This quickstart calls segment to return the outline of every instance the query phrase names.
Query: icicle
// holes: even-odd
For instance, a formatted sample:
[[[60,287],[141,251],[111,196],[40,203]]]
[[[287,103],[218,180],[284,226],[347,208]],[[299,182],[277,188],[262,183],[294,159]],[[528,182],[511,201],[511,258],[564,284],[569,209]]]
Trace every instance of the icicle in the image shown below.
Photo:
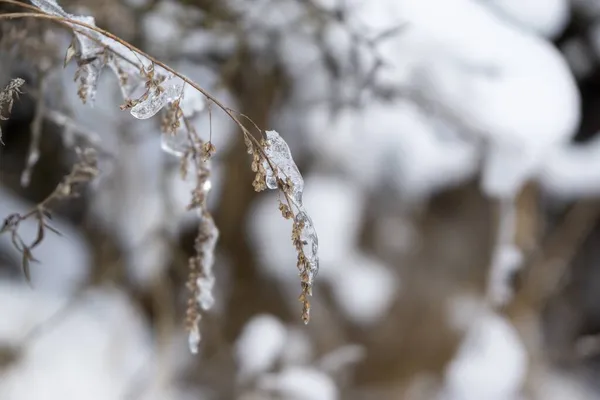
[[[135,105],[131,110],[131,115],[139,119],[147,119],[152,117],[158,113],[165,105],[176,100],[181,95],[183,83],[180,78],[174,78],[162,84],[164,90],[159,93],[153,93],[149,95],[147,99]]]

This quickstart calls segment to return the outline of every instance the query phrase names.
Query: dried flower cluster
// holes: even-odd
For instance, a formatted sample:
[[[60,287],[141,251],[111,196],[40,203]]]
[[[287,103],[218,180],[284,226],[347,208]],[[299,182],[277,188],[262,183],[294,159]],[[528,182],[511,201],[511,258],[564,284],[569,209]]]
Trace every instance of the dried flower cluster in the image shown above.
[[[162,150],[181,158],[181,171],[183,178],[193,170],[196,179],[189,210],[196,209],[199,217],[199,231],[195,243],[196,254],[189,261],[189,276],[187,285],[191,293],[186,314],[186,326],[189,332],[190,350],[194,353],[198,351],[201,311],[210,309],[214,301],[212,291],[215,281],[213,273],[214,253],[219,233],[208,210],[206,200],[211,187],[210,176],[210,159],[217,150],[211,141],[203,141],[190,122],[207,109],[210,118],[210,105],[215,104],[233,120],[241,130],[249,153],[253,155],[252,168],[256,175],[253,185],[256,190],[277,189],[285,199],[285,204],[280,201],[280,208],[285,219],[293,219],[292,240],[298,254],[298,266],[302,289],[300,299],[303,304],[302,318],[305,323],[309,322],[310,304],[308,299],[312,294],[312,286],[318,270],[318,240],[313,224],[302,203],[304,182],[286,142],[274,131],[266,131],[264,139],[258,140],[251,134],[232,111],[192,81],[128,43],[95,26],[93,17],[69,15],[53,0],[31,0],[34,7],[11,0],[0,1],[32,9],[36,12],[0,14],[0,19],[34,18],[51,20],[69,28],[74,36],[64,58],[65,65],[74,60],[78,67],[75,76],[79,96],[84,103],[94,101],[99,76],[106,69],[117,76],[124,101],[120,108],[129,111],[136,119],[148,119],[161,112]],[[32,216],[38,216],[42,232],[47,225],[43,216],[48,215],[46,208],[48,201],[44,201],[37,209],[24,216],[10,216],[2,230],[12,232],[15,245],[23,252],[27,275],[32,250],[43,238],[43,233],[32,245],[26,246],[19,237],[17,231],[19,222]],[[50,197],[56,199],[73,195],[72,185],[89,180],[97,174],[96,164],[90,161],[88,151],[79,152],[82,161]],[[12,93],[18,93],[18,84]],[[12,106],[12,94],[9,98]]]
[[[278,189],[285,199],[285,203],[279,200],[279,208],[284,218],[293,220],[292,241],[297,252],[297,265],[301,282],[302,291],[299,300],[303,304],[302,317],[304,323],[308,323],[310,318],[310,303],[309,299],[312,295],[313,282],[318,272],[319,265],[318,258],[318,238],[312,221],[304,208],[302,201],[304,182],[298,168],[293,159],[289,148],[287,144],[276,131],[266,131],[266,138],[260,142],[260,148],[256,148],[250,141],[246,141],[248,152],[253,155],[252,169],[256,174],[253,184],[256,191],[261,191],[267,189]]]
[[[188,210],[196,210],[200,219],[197,236],[194,243],[195,253],[189,260],[189,271],[187,287],[191,294],[187,305],[185,325],[189,333],[189,348],[192,353],[197,353],[201,335],[199,327],[202,312],[210,309],[214,303],[212,291],[215,281],[213,272],[214,254],[219,234],[218,230],[207,207],[207,197],[212,185],[210,179],[210,157],[217,149],[209,142],[204,142],[192,125],[191,120],[200,115],[197,111],[203,107],[198,104],[194,113],[184,113],[181,107],[183,99],[183,94],[167,106],[164,112],[161,125],[162,131],[162,146],[165,151],[181,158],[180,171],[182,179],[185,179],[192,169],[195,174],[195,186],[191,194],[191,200],[188,206]]]

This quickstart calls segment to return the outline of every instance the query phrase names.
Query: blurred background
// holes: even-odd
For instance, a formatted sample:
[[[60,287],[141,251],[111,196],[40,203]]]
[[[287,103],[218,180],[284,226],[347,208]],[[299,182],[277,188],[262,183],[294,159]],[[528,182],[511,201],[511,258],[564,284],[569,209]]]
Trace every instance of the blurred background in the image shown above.
[[[21,256],[7,234],[0,236],[0,400],[132,399],[341,400],[577,400],[600,399],[600,154],[600,0],[63,0],[59,3],[72,14],[94,16],[97,24],[151,54],[197,82],[227,106],[250,117],[262,129],[276,129],[288,143],[305,180],[304,202],[319,234],[320,270],[313,295],[310,325],[301,321],[300,288],[290,222],[280,216],[276,192],[254,192],[249,157],[238,127],[215,107],[205,110],[196,127],[204,139],[214,142],[209,206],[220,232],[215,261],[215,306],[202,317],[199,355],[190,355],[184,325],[187,295],[188,258],[193,255],[199,217],[186,209],[195,182],[179,177],[179,160],[161,149],[160,118],[138,121],[118,108],[122,101],[115,77],[102,74],[94,106],[81,104],[73,78],[73,63],[62,69],[70,35],[40,20],[0,21],[0,87],[19,76],[27,82],[7,121],[2,121],[4,147],[0,145],[0,218],[26,212],[50,194],[76,161],[74,146],[96,148],[100,176],[81,188],[79,197],[54,203],[52,224],[63,236],[47,232],[30,267],[33,290],[24,277]],[[36,238],[37,223],[28,220],[19,226],[23,237]],[[35,143],[40,144],[30,178],[23,177]],[[0,13],[21,11],[14,5],[0,4]]]

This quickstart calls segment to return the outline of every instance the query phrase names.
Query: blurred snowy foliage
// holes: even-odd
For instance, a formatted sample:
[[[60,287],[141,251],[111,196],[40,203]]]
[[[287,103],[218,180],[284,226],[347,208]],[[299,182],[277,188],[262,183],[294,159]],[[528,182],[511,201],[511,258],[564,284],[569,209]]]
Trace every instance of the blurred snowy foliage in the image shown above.
[[[516,201],[526,184],[534,182],[548,200],[566,201],[600,195],[600,138],[573,142],[582,124],[581,80],[592,78],[600,63],[600,3],[595,0],[233,0],[214,2],[126,0],[137,44],[192,79],[229,107],[251,115],[263,130],[277,129],[288,144],[304,178],[302,199],[319,233],[320,270],[313,299],[314,321],[306,328],[297,324],[297,256],[290,244],[290,222],[280,217],[275,194],[248,195],[251,185],[241,170],[250,166],[232,120],[184,88],[184,111],[194,116],[193,127],[215,145],[208,204],[223,232],[215,270],[215,311],[203,322],[198,361],[187,358],[180,328],[164,329],[182,308],[181,247],[198,216],[186,210],[194,184],[192,173],[181,180],[176,159],[160,149],[166,145],[154,120],[139,121],[118,108],[123,94],[114,75],[99,74],[93,109],[80,103],[72,65],[50,77],[63,96],[50,103],[95,137],[103,150],[115,157],[101,161],[102,174],[85,193],[87,229],[57,214],[54,224],[65,237],[47,236],[34,255],[42,262],[31,269],[34,292],[14,282],[11,260],[19,259],[7,236],[0,236],[1,264],[7,264],[0,283],[1,314],[0,347],[16,354],[12,363],[0,364],[0,398],[9,400],[120,399],[146,386],[135,398],[286,400],[388,399],[431,400],[591,400],[599,397],[580,375],[556,370],[551,362],[532,357],[531,343],[512,319],[484,301],[507,304],[512,296],[511,280],[527,254],[515,242]],[[487,264],[461,257],[461,268],[478,268],[471,281],[449,268],[441,273],[415,270],[415,254],[444,252],[427,244],[471,241],[455,253],[482,246],[482,242],[435,231],[436,215],[426,215],[430,202],[475,180],[484,198],[508,204]],[[0,216],[27,210],[34,204],[11,192],[9,178],[0,187]],[[415,372],[398,347],[407,340],[407,352],[433,350],[443,363],[424,356]],[[109,250],[81,232],[90,229],[109,238],[119,257],[102,259]],[[65,9],[85,8],[92,15],[116,5],[64,0]],[[71,304],[67,316],[42,329],[63,304]],[[585,35],[569,36],[572,23],[584,20]],[[160,111],[161,104],[131,113],[144,118]],[[122,279],[118,290],[95,284],[103,279]],[[43,333],[29,344],[22,341],[39,325]],[[121,273],[97,273],[102,261]],[[160,293],[160,283],[173,280],[179,285]],[[75,139],[65,130],[58,129],[66,145]],[[35,227],[24,224],[25,236],[35,237]],[[369,353],[378,343],[385,347],[384,355]],[[436,304],[441,302],[443,318],[436,320]],[[179,92],[181,82],[173,78],[172,93]],[[458,200],[446,208],[470,207]],[[420,384],[434,389],[418,396]],[[410,342],[412,331],[423,341]]]

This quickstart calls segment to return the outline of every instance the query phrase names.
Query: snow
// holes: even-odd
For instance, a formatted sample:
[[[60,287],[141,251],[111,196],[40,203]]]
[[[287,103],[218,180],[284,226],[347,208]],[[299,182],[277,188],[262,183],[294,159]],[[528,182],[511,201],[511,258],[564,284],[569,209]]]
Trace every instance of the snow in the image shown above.
[[[84,294],[62,319],[41,331],[22,347],[17,360],[5,370],[0,385],[0,398],[8,400],[49,400],[70,398],[103,399],[122,398],[130,389],[143,366],[147,365],[152,353],[150,338],[137,310],[130,305],[128,300],[121,292],[111,289],[98,289]],[[9,345],[16,345],[32,329],[48,320],[67,299],[60,296],[31,291],[28,287],[0,282],[0,295],[3,319],[0,341]]]
[[[361,211],[365,200],[364,195],[354,184],[324,175],[307,175],[305,182],[306,191],[303,196],[303,202],[307,209],[311,210],[311,216],[314,223],[319,230],[320,257],[321,271],[318,279],[326,279],[337,274],[334,270],[343,270],[344,266],[338,262],[350,250],[357,239],[359,225],[361,221]],[[290,241],[290,222],[282,218],[274,196],[261,196],[253,207],[248,227],[251,239],[267,272],[284,280],[296,281],[296,255]],[[281,240],[276,245],[273,241],[277,239]]]
[[[313,169],[335,171],[340,175],[307,175],[302,199],[319,231],[321,272],[318,278],[332,289],[333,301],[349,322],[367,327],[384,319],[402,284],[388,265],[358,249],[358,237],[368,197],[384,187],[394,189],[392,201],[410,201],[417,204],[435,193],[481,175],[481,188],[486,194],[509,202],[528,179],[537,179],[553,197],[597,196],[600,181],[599,144],[573,145],[569,142],[579,123],[580,100],[572,72],[583,77],[594,61],[582,58],[582,43],[568,43],[562,49],[567,59],[548,41],[561,33],[570,14],[567,0],[391,0],[369,1],[314,0],[327,10],[347,7],[348,23],[331,22],[322,33],[322,44],[340,64],[341,78],[332,82],[321,62],[322,50],[315,39],[317,28],[307,23],[294,30],[302,16],[300,1],[233,0],[230,5],[238,13],[241,32],[253,27],[248,36],[252,53],[265,65],[280,60],[293,80],[287,100],[271,124],[284,134],[296,158],[299,149],[308,150]],[[167,175],[172,211],[156,195],[161,189],[159,178],[165,161],[154,125],[146,124],[130,130],[140,143],[123,143],[116,138],[125,114],[105,107],[114,104],[114,92],[98,90],[96,110],[78,116],[93,129],[101,128],[102,141],[126,161],[113,172],[121,177],[99,190],[94,211],[126,249],[128,272],[136,284],[146,285],[162,273],[168,256],[167,244],[156,233],[195,216],[183,212],[193,181],[180,181],[172,169]],[[454,325],[469,332],[446,376],[444,396],[452,400],[517,400],[527,362],[516,331],[505,319],[477,304],[467,302],[451,315]],[[234,348],[240,377],[258,377],[259,387],[290,399],[329,400],[341,397],[333,380],[321,370],[308,366],[315,350],[305,333],[287,327],[274,316],[258,315],[249,321]],[[296,255],[289,239],[290,222],[280,217],[274,194],[258,197],[247,229],[265,273],[285,283],[297,283]],[[51,246],[74,246],[60,251],[61,257],[73,257],[59,274],[49,267],[43,279],[35,276],[44,285],[67,291],[77,286],[87,274],[87,251],[81,243],[62,239]],[[179,51],[191,60],[204,60],[208,53],[227,59],[235,49],[235,38],[228,32],[207,33],[197,30],[182,38]],[[401,97],[384,101],[360,87],[361,80],[374,63],[376,55],[364,46],[354,53],[353,32],[372,38],[383,31],[401,26],[405,28],[373,46],[384,63],[372,85],[396,90]],[[161,5],[142,22],[151,47],[163,48],[181,35],[182,28]],[[499,303],[509,296],[505,280],[519,263],[519,253],[508,240],[498,245],[490,287]],[[190,62],[173,65],[236,110],[233,94],[218,88],[218,73]],[[73,384],[104,385],[91,395],[112,399],[130,371],[93,370],[98,378],[91,383],[82,378]],[[217,149],[216,162],[233,144],[233,123],[213,105],[212,137]],[[111,336],[113,321],[105,331],[77,314],[82,326],[94,326],[75,330],[74,348],[85,354],[94,339],[108,353],[104,335]],[[402,250],[418,244],[407,223],[380,225],[380,230]],[[184,100],[186,115],[202,112],[203,98],[186,86]],[[362,107],[341,110],[333,116],[330,106],[332,92],[336,101],[356,100]],[[361,356],[358,347],[322,363],[354,362]],[[193,123],[204,139],[209,137],[209,121],[206,110]],[[103,357],[91,347],[90,359],[82,362],[87,368],[67,372],[77,377]],[[596,1],[572,0],[581,6],[597,7]],[[269,373],[279,359],[284,364],[281,372]],[[34,386],[25,385],[20,392],[27,398]],[[119,356],[146,346],[138,343]],[[148,116],[164,106],[163,100],[152,109]],[[46,300],[48,307],[61,302]],[[210,202],[219,202],[213,191]]]
[[[413,36],[445,48],[448,55],[432,67],[417,63],[426,68],[423,73],[428,83],[429,95],[454,110],[461,120],[468,121],[488,144],[484,167],[483,187],[486,193],[495,196],[508,196],[516,192],[527,178],[531,177],[542,156],[549,148],[568,139],[573,135],[579,120],[579,96],[575,82],[562,56],[550,43],[512,28],[480,5],[471,1],[455,0],[435,3],[440,16],[450,12],[461,15],[461,30],[455,30],[452,19],[430,18],[423,7],[432,0],[420,2],[402,2],[404,14],[415,26]]]
[[[519,400],[520,389],[524,381],[527,368],[527,356],[524,348],[514,327],[504,317],[489,311],[473,319],[466,336],[456,356],[446,369],[444,391],[441,399],[448,400]]]
[[[262,314],[254,317],[246,323],[243,330],[235,344],[235,357],[237,362],[239,375],[243,379],[250,378],[269,371],[274,365],[281,355],[286,345],[286,340],[287,334],[286,327],[275,317],[270,315]]]
[[[171,14],[176,3],[166,2],[159,2],[157,7],[151,12],[145,13],[141,21],[141,28],[144,34],[145,39],[150,45],[150,52],[160,51],[164,53],[164,49],[168,49],[177,43],[183,35],[183,27],[178,24]]]
[[[570,18],[570,0],[530,0],[526,1],[516,0],[480,0],[482,4],[486,4],[494,10],[505,16],[512,22],[519,26],[551,39],[557,37],[565,28]]]
[[[33,250],[33,255],[41,263],[34,263],[31,267],[31,278],[33,287],[37,290],[59,293],[67,293],[74,292],[81,284],[87,280],[91,266],[91,256],[89,247],[80,233],[72,226],[56,215],[51,222],[52,226],[62,233],[61,237],[47,230],[44,240]],[[7,189],[0,185],[0,215],[2,219],[11,214],[16,213],[24,214],[33,209],[34,205],[19,198]],[[38,228],[37,221],[31,219],[20,223],[19,232],[27,244],[33,242],[37,236]],[[21,261],[21,254],[14,248],[8,234],[0,235],[0,242],[6,249],[10,258]]]
[[[597,394],[584,383],[582,379],[579,379],[571,374],[553,370],[547,370],[535,377],[534,396],[541,399],[548,400],[560,400],[564,399],[575,400],[591,400],[597,398]]]
[[[314,345],[313,344],[305,329],[290,326],[287,330],[285,345],[282,351],[281,360],[285,365],[304,365],[309,364],[314,357],[315,353]]]
[[[558,50],[545,39],[517,27],[480,2],[472,0],[402,0],[398,1],[364,2],[350,9],[350,24],[366,34],[396,26],[400,20],[407,28],[378,43],[377,50],[385,65],[376,76],[376,85],[395,88],[408,96],[408,101],[418,105],[419,112],[401,102],[384,104],[378,99],[363,98],[364,109],[342,111],[332,119],[327,108],[319,103],[301,117],[310,136],[312,149],[329,163],[341,166],[367,188],[378,187],[389,174],[387,164],[379,161],[392,159],[399,164],[394,170],[405,171],[394,185],[410,197],[423,197],[474,176],[480,158],[484,159],[482,188],[493,197],[510,197],[528,180],[534,176],[545,152],[572,137],[579,122],[579,93],[568,65]],[[302,85],[305,78],[300,71],[295,75],[301,87],[297,99],[299,103],[323,98],[321,92],[328,89],[328,84]],[[347,37],[338,31],[332,31],[331,48],[347,46]],[[312,79],[323,79],[317,70],[312,75]],[[320,140],[324,131],[331,140]],[[438,173],[441,169],[448,172],[448,178]],[[429,105],[427,116],[423,115],[425,105]],[[288,116],[283,119],[290,125],[292,117]],[[294,49],[304,44],[296,40]],[[455,150],[447,151],[449,141]],[[311,47],[303,46],[312,55]]]
[[[546,192],[555,197],[567,199],[599,195],[600,191],[600,169],[600,139],[596,139],[584,144],[569,144],[555,148],[545,156],[545,161],[539,173],[539,181]]]
[[[314,223],[319,230],[319,244],[321,249],[319,281],[327,282],[332,288],[335,300],[341,311],[353,322],[368,325],[374,323],[384,316],[398,289],[398,283],[388,266],[354,249],[361,220],[361,211],[364,205],[364,196],[355,185],[325,175],[307,175],[305,184],[306,190],[303,197],[303,201],[307,208],[311,210]],[[249,231],[260,260],[267,273],[283,281],[295,282],[297,273],[294,267],[296,257],[293,249],[289,244],[289,221],[284,220],[276,210],[274,199],[265,196],[258,199],[251,216]]]
[[[174,218],[167,217],[167,209],[162,198],[156,195],[160,190],[161,171],[165,155],[161,150],[160,137],[156,135],[142,140],[123,139],[115,154],[117,158],[109,176],[105,177],[92,200],[92,212],[113,234],[124,247],[129,275],[138,285],[145,286],[154,280],[166,266],[169,253],[164,251],[167,244],[160,242],[178,220],[177,216],[183,214],[184,209],[172,210]],[[146,135],[148,126],[133,124],[128,132],[133,133],[137,131]]]
[[[312,140],[315,145],[315,150],[344,167],[353,178],[366,188],[374,189],[383,185],[395,188],[399,194],[409,199],[417,200],[438,190],[462,182],[475,174],[478,164],[477,154],[475,144],[459,139],[450,127],[439,125],[439,121],[428,117],[414,105],[403,100],[387,104],[374,104],[362,111],[352,110],[343,111],[336,119],[330,122],[325,122],[325,115],[318,120],[308,121],[314,123]],[[328,132],[329,140],[323,142],[318,140],[323,130]],[[317,126],[325,123],[325,127],[318,130]],[[321,109],[318,113],[326,113]]]
[[[271,374],[263,376],[259,383],[260,388],[277,393],[284,398],[290,400],[335,400],[339,399],[338,389],[332,379],[324,373],[312,368],[306,367],[288,367],[278,374]]]
[[[357,345],[346,345],[336,349],[325,355],[318,361],[321,369],[331,374],[338,372],[344,369],[349,365],[353,365],[361,361],[365,358],[367,351],[363,346]]]
[[[389,267],[372,258],[357,252],[349,253],[339,264],[343,264],[343,271],[339,271],[339,275],[330,281],[336,303],[348,320],[358,324],[368,326],[376,323],[385,317],[399,289],[398,281]]]

